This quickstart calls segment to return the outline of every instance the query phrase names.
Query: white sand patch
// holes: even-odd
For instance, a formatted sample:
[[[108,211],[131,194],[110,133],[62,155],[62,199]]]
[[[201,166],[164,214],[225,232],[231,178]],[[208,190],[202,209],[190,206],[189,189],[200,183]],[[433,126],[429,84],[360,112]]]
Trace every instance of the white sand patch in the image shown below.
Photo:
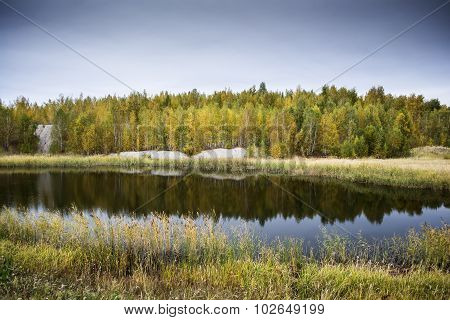
[[[238,148],[228,149],[221,148],[217,149],[205,150],[193,156],[192,158],[197,159],[243,159],[245,158],[247,153],[245,149],[243,148]]]

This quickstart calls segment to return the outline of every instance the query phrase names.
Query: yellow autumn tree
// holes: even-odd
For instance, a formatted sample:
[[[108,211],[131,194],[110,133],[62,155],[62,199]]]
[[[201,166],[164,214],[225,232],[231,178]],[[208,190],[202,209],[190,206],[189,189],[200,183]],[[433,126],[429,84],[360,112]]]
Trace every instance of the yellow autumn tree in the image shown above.
[[[335,121],[330,113],[322,116],[320,123],[319,136],[319,142],[321,151],[324,155],[328,155],[333,154],[337,151],[339,144],[339,136],[337,127]]]

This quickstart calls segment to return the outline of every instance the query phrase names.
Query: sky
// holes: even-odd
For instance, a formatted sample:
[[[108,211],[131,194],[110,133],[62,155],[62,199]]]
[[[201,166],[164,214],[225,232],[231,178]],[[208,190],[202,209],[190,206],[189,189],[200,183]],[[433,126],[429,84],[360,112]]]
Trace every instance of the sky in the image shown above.
[[[240,91],[264,81],[269,90],[303,89],[315,90],[353,64],[445,2],[445,0],[316,0],[306,1],[296,0],[166,0],[156,1],[56,0],[0,0],[0,99],[7,104],[21,95],[40,103],[60,96],[104,96],[109,94],[126,95],[132,89],[154,94],[161,91],[182,92],[194,89],[207,93],[224,89]],[[440,10],[360,64],[330,84],[354,88],[362,95],[373,86],[383,85],[385,92],[396,94],[422,94],[427,99],[437,98],[443,103],[450,105],[450,3]],[[5,2],[118,79],[119,81],[85,60],[6,6]]]

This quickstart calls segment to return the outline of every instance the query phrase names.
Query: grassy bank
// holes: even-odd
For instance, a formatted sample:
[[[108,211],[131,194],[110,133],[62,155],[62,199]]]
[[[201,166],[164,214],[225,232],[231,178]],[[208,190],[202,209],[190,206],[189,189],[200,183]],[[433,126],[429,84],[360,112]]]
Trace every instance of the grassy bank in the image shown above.
[[[355,160],[343,159],[311,159],[299,158],[283,160],[267,159],[219,160],[195,160],[191,159],[179,160],[154,160],[147,158],[129,158],[114,156],[46,156],[38,155],[32,156],[16,155],[16,156],[0,156],[0,167],[9,168],[82,168],[106,167],[147,168],[162,168],[204,172],[241,173],[281,174],[322,177],[332,178],[352,182],[415,188],[450,189],[450,160],[444,159],[414,159],[410,158],[400,159],[359,159]]]
[[[268,244],[260,241],[249,233],[241,230],[232,235],[225,235],[219,227],[207,221],[199,225],[188,219],[176,220],[155,216],[142,221],[119,218],[103,221],[95,216],[85,216],[75,212],[68,219],[49,212],[38,216],[3,209],[0,214],[0,298],[76,298],[122,299],[131,298],[166,299],[421,299],[450,299],[450,228],[445,225],[437,229],[425,228],[420,232],[411,232],[407,237],[386,239],[372,244],[362,239],[351,240],[335,235],[324,234],[319,247],[309,251],[299,239]]]
[[[441,146],[426,146],[424,147],[420,147],[411,149],[410,154],[413,157],[417,158],[438,159],[450,159],[450,148],[445,147]]]

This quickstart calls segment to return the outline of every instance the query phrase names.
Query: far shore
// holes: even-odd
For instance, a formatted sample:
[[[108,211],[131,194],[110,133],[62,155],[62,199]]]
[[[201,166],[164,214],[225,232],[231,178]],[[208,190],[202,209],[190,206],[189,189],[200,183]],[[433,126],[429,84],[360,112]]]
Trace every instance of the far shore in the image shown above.
[[[255,158],[233,159],[194,159],[190,158],[178,159],[152,159],[145,157],[138,158],[128,157],[122,157],[115,155],[94,155],[90,156],[74,155],[35,155],[0,155],[0,167],[5,168],[84,168],[107,167],[142,168],[155,168],[193,170],[202,173],[287,174],[285,175],[326,177],[351,182],[412,188],[420,188],[450,190],[450,159],[403,158],[395,159],[376,159],[372,158],[354,159],[318,158],[267,159]]]

